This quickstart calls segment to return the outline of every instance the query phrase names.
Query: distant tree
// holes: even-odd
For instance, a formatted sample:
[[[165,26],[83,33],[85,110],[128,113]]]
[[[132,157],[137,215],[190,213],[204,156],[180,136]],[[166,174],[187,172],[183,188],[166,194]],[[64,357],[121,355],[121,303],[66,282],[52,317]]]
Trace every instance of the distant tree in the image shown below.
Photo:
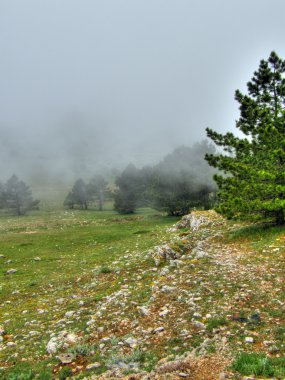
[[[5,206],[6,200],[6,196],[5,189],[4,185],[0,182],[0,209],[3,209]]]
[[[102,211],[103,209],[105,199],[106,189],[108,183],[107,182],[102,175],[95,175],[91,180],[87,186],[87,191],[89,195],[90,198],[94,201],[94,200],[98,202],[98,207],[99,211]]]
[[[258,71],[254,72],[253,78],[247,84],[248,94],[244,95],[240,91],[236,91],[235,97],[239,104],[240,116],[235,126],[244,134],[244,138],[236,137],[231,132],[223,135],[208,128],[206,133],[217,145],[223,147],[225,154],[207,154],[206,158],[210,165],[222,171],[225,175],[220,174],[214,176],[219,188],[217,210],[228,217],[236,216],[241,217],[255,218],[273,217],[277,224],[285,224],[285,76],[285,61],[279,58],[276,53],[272,52],[268,60],[261,60]]]
[[[84,181],[80,178],[81,179],[76,180],[71,191],[67,196],[64,202],[64,205],[69,207],[70,208],[74,208],[75,205],[80,205],[78,206],[82,209],[88,209],[88,205],[90,201],[90,197],[87,190],[87,187]]]
[[[64,201],[63,205],[66,206],[71,209],[74,209],[75,201],[74,197],[72,193],[73,192],[69,192],[66,197]]]
[[[115,210],[121,213],[133,213],[138,207],[149,206],[159,210],[164,211],[169,215],[182,215],[187,213],[194,208],[200,208],[207,209],[212,206],[213,193],[215,192],[216,187],[212,179],[214,171],[209,166],[204,159],[205,153],[209,151],[214,152],[215,150],[214,146],[205,141],[195,144],[191,147],[182,146],[174,150],[174,152],[168,155],[158,164],[152,167],[144,167],[139,170],[130,164],[118,178],[116,182],[118,189],[115,195]]]
[[[184,215],[194,208],[209,209],[212,205],[213,194],[216,192],[216,186],[212,180],[213,170],[209,168],[204,158],[205,153],[210,150],[211,152],[215,151],[214,146],[205,141],[200,143],[196,143],[191,147],[182,146],[177,148],[170,154],[165,157],[162,162],[154,167],[154,171],[151,197],[151,201],[154,208],[165,211],[169,215]]]
[[[32,196],[32,192],[28,186],[24,182],[19,180],[15,174],[5,183],[5,195],[4,193],[5,201],[5,207],[13,211],[18,215],[25,214],[26,211],[36,209],[38,208],[39,200],[34,200]]]
[[[127,214],[134,213],[138,205],[141,196],[141,192],[139,176],[139,171],[133,164],[129,164],[119,177],[117,177],[116,182],[118,189],[114,196],[115,201],[114,204],[114,209],[120,213]]]

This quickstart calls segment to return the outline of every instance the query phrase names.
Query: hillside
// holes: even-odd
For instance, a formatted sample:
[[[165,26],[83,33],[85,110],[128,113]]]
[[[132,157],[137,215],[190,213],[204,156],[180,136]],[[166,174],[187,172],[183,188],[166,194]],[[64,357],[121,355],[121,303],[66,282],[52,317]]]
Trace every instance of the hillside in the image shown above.
[[[78,249],[73,254],[82,255],[80,265],[74,257],[75,267],[67,262],[67,253],[58,252],[64,263],[58,262],[61,274],[55,272],[41,286],[39,291],[33,291],[32,276],[22,295],[17,290],[12,291],[12,278],[19,274],[6,272],[14,265],[4,266],[3,282],[4,298],[1,305],[1,364],[0,379],[33,379],[36,373],[39,379],[66,379],[69,375],[78,379],[187,379],[204,380],[229,378],[237,379],[254,374],[267,378],[281,378],[285,376],[283,355],[285,334],[284,244],[285,238],[284,229],[261,226],[244,226],[227,221],[212,211],[204,212],[194,212],[172,227],[169,219],[159,219],[155,216],[158,226],[141,216],[97,220],[77,221],[93,253]],[[129,240],[99,241],[89,239],[91,235],[105,224],[111,237],[112,228],[116,228],[116,234],[130,232]],[[66,217],[64,229],[58,220],[56,228],[65,230],[65,236],[58,235],[66,244],[74,233],[70,234],[74,219]],[[40,266],[48,257],[35,257],[35,250],[25,265]],[[36,234],[43,228],[51,229],[51,225],[45,224],[24,232],[31,235]],[[255,356],[243,354],[237,362],[237,352],[261,354]],[[101,244],[101,250],[94,256],[94,247]],[[3,253],[0,259],[7,263],[8,255]],[[19,373],[26,373],[26,377],[17,377],[15,367]],[[19,237],[19,231],[14,231],[14,239]]]

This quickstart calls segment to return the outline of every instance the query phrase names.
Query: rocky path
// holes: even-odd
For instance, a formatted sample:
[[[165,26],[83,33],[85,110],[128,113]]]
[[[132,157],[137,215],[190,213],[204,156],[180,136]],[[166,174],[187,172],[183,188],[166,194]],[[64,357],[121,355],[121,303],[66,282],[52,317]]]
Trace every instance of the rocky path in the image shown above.
[[[165,242],[148,252],[127,252],[120,261],[113,263],[112,272],[105,275],[104,280],[112,290],[103,298],[92,300],[91,296],[100,285],[99,280],[94,279],[86,283],[75,297],[77,307],[66,311],[63,319],[49,322],[50,337],[46,345],[47,356],[56,358],[59,362],[56,371],[65,366],[70,366],[75,377],[85,370],[91,373],[85,379],[185,379],[200,380],[243,378],[229,368],[238,351],[253,352],[263,352],[271,356],[283,356],[285,336],[284,240],[282,236],[261,249],[240,240],[228,240],[227,235],[240,227],[227,222],[213,211],[203,212],[193,212],[172,228]],[[65,298],[57,298],[55,308],[65,306]],[[79,320],[82,326],[73,330],[73,324]]]
[[[112,321],[107,329],[109,332],[117,329],[116,333],[120,335],[129,334],[129,338],[121,343],[123,347],[127,344],[133,349],[137,347],[146,352],[154,348],[162,357],[151,374],[142,373],[128,377],[130,379],[173,379],[186,378],[199,380],[204,379],[232,378],[236,376],[227,368],[237,351],[261,351],[271,354],[277,354],[283,350],[282,344],[276,342],[276,325],[282,324],[279,307],[284,305],[280,285],[283,280],[279,257],[277,261],[260,253],[249,250],[248,246],[232,243],[224,244],[221,240],[224,234],[237,226],[230,226],[220,217],[214,213],[206,213],[195,213],[187,217],[172,229],[175,234],[172,243],[157,247],[150,253],[158,266],[153,269],[153,279],[150,296],[144,305],[133,304],[132,318],[119,319],[123,316],[128,314],[125,309],[131,307],[126,301],[134,289],[125,288],[101,305],[108,315],[116,312],[119,318]],[[106,374],[98,377],[103,379],[122,378],[122,369],[132,369],[136,362],[125,363],[123,359],[111,368]],[[269,247],[270,253],[281,253],[282,247]],[[182,226],[184,232],[179,234]],[[185,228],[189,228],[189,232],[185,232]]]

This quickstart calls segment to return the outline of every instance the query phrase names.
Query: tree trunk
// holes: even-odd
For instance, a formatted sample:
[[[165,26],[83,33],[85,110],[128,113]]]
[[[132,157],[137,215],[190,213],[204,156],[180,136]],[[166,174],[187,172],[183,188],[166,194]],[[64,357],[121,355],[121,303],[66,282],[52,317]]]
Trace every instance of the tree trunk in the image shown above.
[[[276,212],[275,216],[276,220],[276,224],[279,225],[284,225],[285,223],[285,219],[284,210],[282,209],[277,211]]]

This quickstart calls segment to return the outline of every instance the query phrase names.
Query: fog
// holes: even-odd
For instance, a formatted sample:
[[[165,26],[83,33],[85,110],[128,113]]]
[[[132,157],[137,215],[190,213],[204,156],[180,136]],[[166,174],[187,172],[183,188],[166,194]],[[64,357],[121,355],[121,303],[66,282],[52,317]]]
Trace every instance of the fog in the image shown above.
[[[267,59],[272,49],[285,59],[285,45],[284,0],[207,0],[202,1],[180,0],[0,0],[0,138],[1,180],[14,173],[21,177],[42,181],[89,176],[96,172],[122,168],[131,161],[138,166],[155,163],[180,144],[190,145],[205,138],[205,128],[210,127],[220,132],[233,131],[238,114],[233,92],[238,88],[245,92],[247,83],[262,58]]]

